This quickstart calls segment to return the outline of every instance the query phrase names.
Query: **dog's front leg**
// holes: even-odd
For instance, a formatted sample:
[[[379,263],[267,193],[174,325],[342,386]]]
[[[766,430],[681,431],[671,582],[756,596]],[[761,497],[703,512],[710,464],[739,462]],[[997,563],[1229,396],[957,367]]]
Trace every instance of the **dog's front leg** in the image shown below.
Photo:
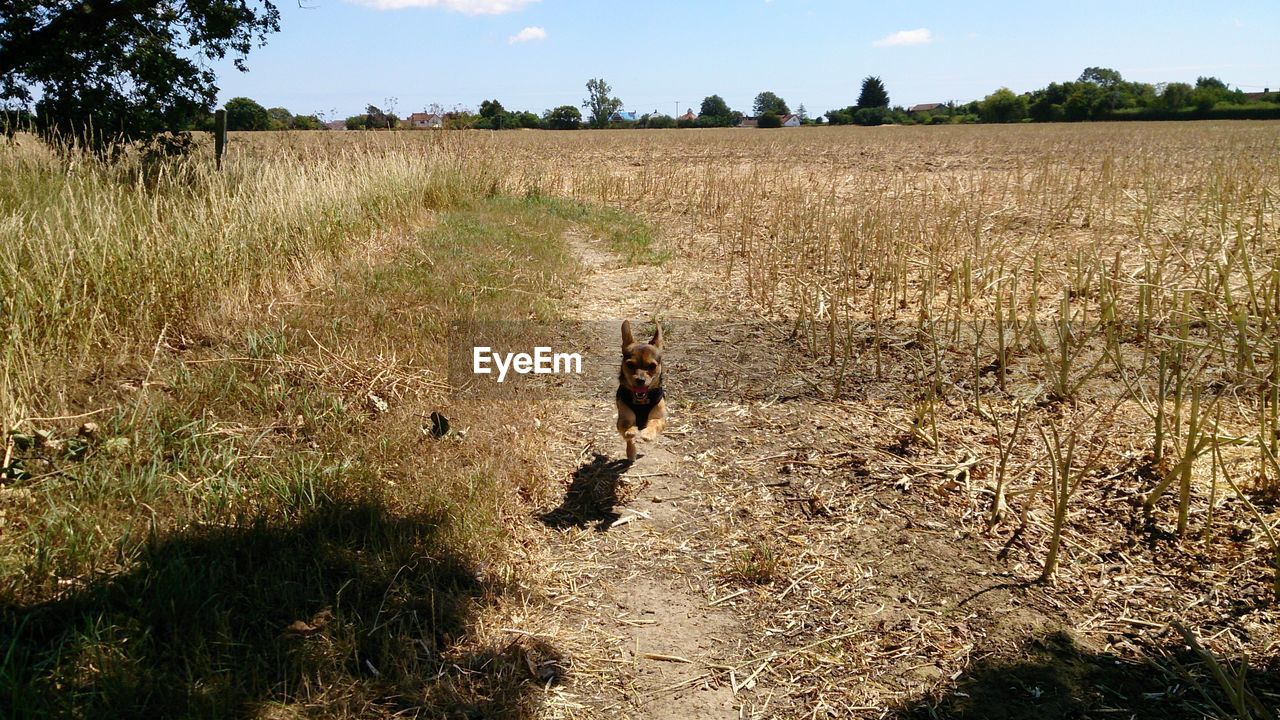
[[[639,434],[639,439],[644,442],[648,442],[654,440],[663,430],[665,426],[665,420],[660,418],[658,419],[650,419],[649,423]]]
[[[626,454],[628,461],[635,461],[638,453],[636,443],[637,429],[633,427],[623,433],[626,445]]]
[[[645,428],[639,432],[639,436],[642,441],[647,442],[654,440],[665,428],[665,400],[662,400],[653,408],[650,414]]]
[[[633,461],[637,458],[636,438],[639,433],[636,423],[636,417],[633,411],[623,403],[618,402],[617,430],[626,442],[626,453],[628,461]]]

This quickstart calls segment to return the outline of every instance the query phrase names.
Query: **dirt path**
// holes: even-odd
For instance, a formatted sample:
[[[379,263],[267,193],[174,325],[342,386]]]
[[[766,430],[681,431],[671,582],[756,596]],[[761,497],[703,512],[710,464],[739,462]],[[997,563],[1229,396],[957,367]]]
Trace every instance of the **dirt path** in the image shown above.
[[[572,247],[589,273],[568,312],[590,335],[588,345],[613,352],[623,317],[642,322],[656,315],[672,322],[665,354],[672,419],[668,431],[629,467],[614,429],[613,376],[597,377],[582,401],[570,403],[563,441],[567,487],[561,503],[541,516],[554,569],[548,592],[560,625],[578,644],[570,690],[578,701],[604,716],[687,719],[789,716],[821,709],[886,712],[891,698],[922,694],[943,679],[974,646],[956,642],[948,614],[990,627],[1038,628],[1047,622],[1038,611],[1027,611],[1000,586],[957,612],[959,600],[991,586],[976,542],[960,541],[931,517],[937,509],[908,503],[889,481],[868,492],[867,453],[895,441],[894,423],[877,423],[866,409],[889,405],[884,414],[901,413],[895,402],[842,406],[822,402],[804,368],[770,366],[794,361],[797,350],[779,329],[722,310],[732,290],[691,261],[661,267],[627,266],[588,237],[571,236]],[[861,676],[856,686],[845,681],[839,665],[812,675],[814,657],[822,664],[851,651],[847,672]]]
[[[737,650],[744,630],[734,614],[710,605],[701,571],[681,548],[681,540],[700,529],[699,504],[690,498],[688,455],[703,449],[707,440],[695,437],[677,408],[667,434],[655,442],[641,446],[641,457],[632,465],[623,462],[623,445],[613,429],[615,417],[611,396],[617,380],[597,377],[587,396],[600,398],[574,404],[569,415],[567,444],[579,448],[569,487],[561,505],[542,516],[562,557],[577,558],[563,569],[564,591],[573,594],[579,632],[592,637],[596,652],[623,672],[602,681],[593,700],[599,710],[653,718],[739,718],[732,687],[718,680],[712,667]],[[645,322],[654,317],[687,317],[689,288],[699,286],[689,271],[658,271],[650,266],[626,266],[587,237],[571,236],[572,247],[589,274],[571,306],[570,317],[581,322],[592,347],[611,348],[620,345],[620,321]],[[668,351],[665,361],[670,374],[678,375],[690,354],[687,348]]]
[[[537,534],[548,618],[539,624],[572,660],[567,682],[544,708],[546,715],[699,719],[753,717],[984,717],[986,707],[1004,707],[1008,718],[1077,717],[1094,708],[1115,708],[1119,691],[1134,699],[1133,717],[1169,718],[1183,700],[1160,670],[1118,659],[1132,629],[1108,627],[1108,618],[1076,616],[1071,603],[1078,590],[1027,585],[1038,569],[1021,547],[1007,560],[998,539],[970,529],[986,507],[980,481],[948,482],[948,464],[963,460],[969,449],[913,446],[901,387],[864,379],[851,400],[832,402],[822,398],[822,368],[805,366],[783,328],[732,313],[733,289],[689,259],[660,268],[626,266],[588,237],[573,236],[570,242],[588,273],[569,312],[591,334],[589,344],[615,353],[621,320],[671,319],[665,355],[672,420],[667,432],[628,467],[614,427],[613,376],[596,377],[580,401],[567,402],[551,470],[568,483],[558,505],[544,510]]]

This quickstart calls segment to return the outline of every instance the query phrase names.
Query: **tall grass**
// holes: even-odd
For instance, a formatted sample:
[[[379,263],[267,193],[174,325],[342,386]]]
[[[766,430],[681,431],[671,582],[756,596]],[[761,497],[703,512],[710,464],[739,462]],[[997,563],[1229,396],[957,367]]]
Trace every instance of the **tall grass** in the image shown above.
[[[0,339],[0,418],[7,427],[24,415],[62,410],[32,384],[76,368],[93,367],[104,357],[126,354],[141,344],[154,343],[163,327],[174,330],[228,289],[261,290],[318,255],[337,256],[375,229],[390,226],[492,191],[493,181],[484,163],[470,158],[457,135],[430,146],[369,149],[293,146],[267,153],[235,138],[224,172],[215,172],[210,158],[201,153],[186,160],[152,164],[137,156],[111,165],[80,157],[64,161],[28,136],[0,148],[0,258],[0,297],[4,332]]]
[[[564,219],[537,199],[499,197],[500,175],[462,139],[438,135],[430,145],[324,146],[276,134],[267,145],[237,137],[225,173],[214,173],[206,157],[152,167],[135,158],[114,166],[55,157],[27,142],[0,148],[0,200],[8,241],[0,248],[5,334],[0,347],[4,432],[0,455],[0,713],[7,717],[85,716],[208,717],[309,714],[337,717],[395,716],[425,708],[437,715],[524,716],[534,701],[521,648],[484,646],[471,633],[505,595],[511,508],[544,492],[532,430],[513,439],[502,414],[445,398],[448,320],[460,315],[489,319],[553,315],[577,267],[560,236],[580,221],[612,242],[630,243],[639,225],[614,212]],[[426,419],[439,407],[467,433],[435,438]]]

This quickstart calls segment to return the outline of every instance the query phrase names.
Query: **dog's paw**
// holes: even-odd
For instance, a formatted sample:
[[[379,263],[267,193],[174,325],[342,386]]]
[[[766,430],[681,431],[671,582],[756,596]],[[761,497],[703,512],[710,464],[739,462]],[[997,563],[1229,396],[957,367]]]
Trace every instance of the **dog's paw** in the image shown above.
[[[622,433],[623,437],[630,441],[634,439],[640,431],[635,427],[631,427],[626,430]]]

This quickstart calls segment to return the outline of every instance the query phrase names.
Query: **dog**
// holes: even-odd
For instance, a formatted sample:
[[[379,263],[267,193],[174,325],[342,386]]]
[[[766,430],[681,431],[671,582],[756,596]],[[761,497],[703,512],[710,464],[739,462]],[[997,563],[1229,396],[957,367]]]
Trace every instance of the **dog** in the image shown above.
[[[648,343],[635,341],[629,320],[622,323],[622,355],[619,373],[619,386],[616,394],[617,418],[617,429],[625,441],[628,462],[637,458],[636,440],[651,441],[663,430],[667,418],[663,387],[664,373],[662,363],[663,341],[661,325],[656,323],[655,333]]]

